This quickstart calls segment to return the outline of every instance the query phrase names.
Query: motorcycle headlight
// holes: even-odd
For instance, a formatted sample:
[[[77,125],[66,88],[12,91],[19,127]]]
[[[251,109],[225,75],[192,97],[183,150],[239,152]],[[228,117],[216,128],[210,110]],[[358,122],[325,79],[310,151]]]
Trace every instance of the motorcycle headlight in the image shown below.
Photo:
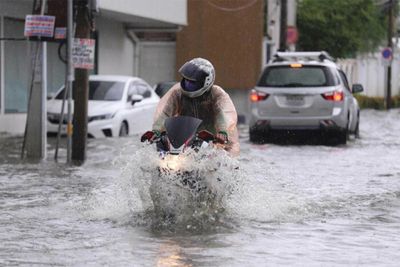
[[[89,117],[89,122],[97,120],[104,120],[111,119],[113,116],[113,114],[105,114],[101,115],[93,116]]]
[[[181,157],[173,155],[167,155],[162,159],[160,161],[160,168],[165,169],[173,170],[175,171],[180,169],[183,165],[183,160]]]

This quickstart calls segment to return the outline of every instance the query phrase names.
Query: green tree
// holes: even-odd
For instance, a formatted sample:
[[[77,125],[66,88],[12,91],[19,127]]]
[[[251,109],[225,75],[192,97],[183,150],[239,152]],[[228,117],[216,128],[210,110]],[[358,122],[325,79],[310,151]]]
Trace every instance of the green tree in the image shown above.
[[[298,50],[309,51],[316,51],[325,50],[335,57],[353,57],[359,52],[370,52],[375,50],[378,46],[384,42],[384,37],[386,32],[385,21],[385,14],[377,3],[372,0],[300,0],[298,6],[298,11],[297,24],[299,32]]]

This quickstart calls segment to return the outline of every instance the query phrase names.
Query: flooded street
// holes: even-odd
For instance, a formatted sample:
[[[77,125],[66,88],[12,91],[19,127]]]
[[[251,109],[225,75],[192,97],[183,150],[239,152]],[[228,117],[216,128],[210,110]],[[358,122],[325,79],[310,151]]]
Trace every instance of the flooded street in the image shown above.
[[[60,150],[60,163],[53,161],[55,139],[49,139],[48,160],[38,163],[19,160],[22,141],[20,137],[0,136],[0,266],[265,266],[340,266],[397,266],[400,259],[400,151],[400,109],[389,111],[362,110],[360,130],[361,139],[351,140],[347,146],[291,145],[284,146],[272,144],[256,145],[249,143],[245,128],[241,133],[241,155],[238,161],[230,160],[222,154],[211,154],[211,160],[203,161],[195,159],[189,162],[215,182],[215,194],[222,199],[218,210],[192,212],[186,217],[179,213],[176,218],[177,224],[168,224],[155,214],[149,190],[156,175],[158,158],[154,148],[140,143],[138,136],[125,138],[89,140],[88,161],[82,167],[66,167],[65,162],[66,150]],[[178,207],[174,204],[164,203],[171,209]],[[172,189],[168,192],[173,195],[180,191]]]

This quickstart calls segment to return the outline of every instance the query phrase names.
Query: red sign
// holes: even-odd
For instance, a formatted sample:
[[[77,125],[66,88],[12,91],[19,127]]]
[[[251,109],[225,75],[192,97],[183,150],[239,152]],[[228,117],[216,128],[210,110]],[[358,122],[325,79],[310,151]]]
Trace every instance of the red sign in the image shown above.
[[[297,43],[298,39],[298,32],[296,27],[294,26],[287,26],[287,36],[286,40],[287,44],[293,44]]]

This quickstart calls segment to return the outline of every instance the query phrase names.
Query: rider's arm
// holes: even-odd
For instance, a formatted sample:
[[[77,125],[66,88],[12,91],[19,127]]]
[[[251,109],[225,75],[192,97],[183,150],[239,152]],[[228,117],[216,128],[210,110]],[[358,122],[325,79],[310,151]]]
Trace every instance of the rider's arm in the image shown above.
[[[237,113],[234,104],[229,96],[220,86],[214,86],[212,91],[214,100],[215,117],[215,128],[217,133],[226,134],[227,136],[228,142],[225,149],[233,155],[238,155],[240,150],[238,137],[237,126]]]

